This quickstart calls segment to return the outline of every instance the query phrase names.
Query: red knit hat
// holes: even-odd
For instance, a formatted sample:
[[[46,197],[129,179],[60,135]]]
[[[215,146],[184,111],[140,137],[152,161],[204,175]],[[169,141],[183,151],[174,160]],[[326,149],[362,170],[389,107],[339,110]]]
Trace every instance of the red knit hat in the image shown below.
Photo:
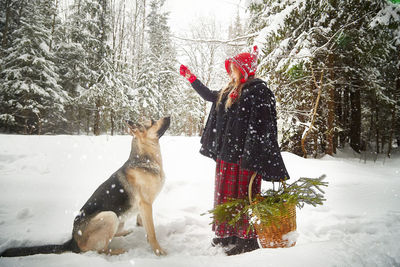
[[[252,53],[241,53],[232,58],[228,58],[225,62],[225,66],[226,70],[230,76],[231,71],[231,67],[230,66],[232,63],[236,65],[239,69],[243,76],[241,80],[242,83],[246,82],[249,76],[255,75],[255,72],[257,68],[258,48],[259,47],[255,46],[254,45]]]

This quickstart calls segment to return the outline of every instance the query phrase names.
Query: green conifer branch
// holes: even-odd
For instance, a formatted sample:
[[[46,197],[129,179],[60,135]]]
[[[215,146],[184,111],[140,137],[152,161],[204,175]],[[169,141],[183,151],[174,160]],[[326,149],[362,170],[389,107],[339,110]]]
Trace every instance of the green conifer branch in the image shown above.
[[[323,180],[327,177],[323,174],[321,177],[315,178],[301,178],[291,184],[283,186],[282,184],[277,190],[270,189],[265,191],[260,195],[255,197],[251,204],[247,198],[241,199],[230,199],[226,202],[217,206],[208,212],[213,220],[211,222],[217,224],[226,223],[233,225],[240,224],[245,216],[247,214],[250,218],[250,225],[247,231],[251,229],[255,223],[262,223],[268,225],[274,222],[275,218],[285,215],[289,212],[287,207],[291,205],[296,205],[299,209],[303,208],[305,204],[314,206],[321,205],[327,200],[324,196],[325,192],[322,187],[328,187],[328,182]]]

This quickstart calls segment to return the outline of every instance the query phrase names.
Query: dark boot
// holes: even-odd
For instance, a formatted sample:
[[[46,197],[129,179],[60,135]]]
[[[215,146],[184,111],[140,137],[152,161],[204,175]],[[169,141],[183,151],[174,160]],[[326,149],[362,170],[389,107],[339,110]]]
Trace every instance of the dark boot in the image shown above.
[[[235,236],[230,236],[232,237],[222,238],[213,238],[211,243],[213,247],[217,246],[226,247],[228,246],[236,243],[237,237]]]
[[[256,238],[252,239],[244,239],[238,238],[237,241],[236,245],[231,249],[225,252],[229,256],[233,255],[237,255],[243,253],[249,252],[255,250],[259,248],[259,246]]]

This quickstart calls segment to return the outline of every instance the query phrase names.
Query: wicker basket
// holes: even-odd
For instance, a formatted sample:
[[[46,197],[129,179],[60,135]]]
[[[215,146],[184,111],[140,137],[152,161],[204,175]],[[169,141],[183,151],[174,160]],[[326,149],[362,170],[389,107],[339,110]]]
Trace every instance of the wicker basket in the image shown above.
[[[282,203],[282,210],[281,214],[283,215],[272,218],[270,223],[268,225],[255,223],[254,227],[257,233],[258,237],[260,243],[263,248],[277,248],[290,247],[294,246],[296,242],[287,239],[283,239],[284,236],[289,233],[296,230],[296,205],[287,205],[286,203]],[[252,184],[257,173],[254,173],[250,180],[249,187],[249,200],[252,204]]]

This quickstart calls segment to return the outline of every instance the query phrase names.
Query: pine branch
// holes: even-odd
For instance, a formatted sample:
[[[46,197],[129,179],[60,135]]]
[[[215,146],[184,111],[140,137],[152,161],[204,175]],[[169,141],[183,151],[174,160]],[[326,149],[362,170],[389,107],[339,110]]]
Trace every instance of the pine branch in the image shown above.
[[[263,192],[261,196],[256,196],[253,203],[249,203],[248,199],[230,199],[225,203],[218,205],[212,210],[209,211],[213,219],[212,223],[218,224],[225,223],[232,225],[240,224],[246,216],[250,217],[250,226],[253,227],[253,225],[260,222],[267,225],[272,223],[276,223],[277,218],[281,216],[286,215],[289,211],[288,207],[295,204],[300,210],[306,204],[314,206],[321,205],[327,200],[324,196],[325,192],[322,187],[328,187],[328,183],[323,180],[327,177],[324,175],[318,178],[301,178],[289,185],[285,186],[280,186],[276,191],[271,189]]]

